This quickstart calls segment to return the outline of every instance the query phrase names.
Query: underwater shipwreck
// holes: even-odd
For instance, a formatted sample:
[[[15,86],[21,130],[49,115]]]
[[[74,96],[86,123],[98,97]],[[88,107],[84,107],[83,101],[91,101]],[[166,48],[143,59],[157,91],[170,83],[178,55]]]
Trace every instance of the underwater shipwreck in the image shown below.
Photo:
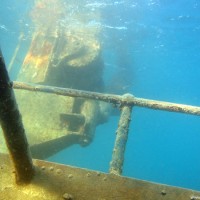
[[[200,199],[200,192],[171,186],[122,176],[124,156],[131,118],[132,108],[137,106],[152,109],[196,115],[200,115],[200,107],[146,99],[136,97],[130,94],[119,95],[107,94],[103,81],[103,71],[104,63],[101,56],[101,46],[98,35],[102,29],[98,26],[88,26],[89,21],[100,18],[101,14],[97,12],[81,11],[73,13],[73,21],[67,18],[64,1],[54,0],[35,0],[30,14],[34,27],[29,45],[25,53],[21,54],[24,34],[21,34],[10,64],[6,67],[2,51],[0,55],[0,122],[2,130],[0,136],[0,199],[4,200],[17,199],[15,200],[29,199],[46,200],[44,199],[59,200],[65,199],[70,200],[154,200],[191,200]],[[49,157],[74,144],[79,144],[84,147],[90,144],[95,136],[95,130],[97,126],[108,121],[113,106],[118,108],[120,115],[109,173],[106,173],[44,161]],[[8,71],[12,71],[17,65],[19,69],[16,82],[9,79]],[[67,6],[69,10],[82,4],[77,1],[69,1]],[[18,57],[22,57],[23,62],[19,64]],[[74,21],[79,21],[79,25],[74,25]],[[68,19],[64,21],[60,19]]]

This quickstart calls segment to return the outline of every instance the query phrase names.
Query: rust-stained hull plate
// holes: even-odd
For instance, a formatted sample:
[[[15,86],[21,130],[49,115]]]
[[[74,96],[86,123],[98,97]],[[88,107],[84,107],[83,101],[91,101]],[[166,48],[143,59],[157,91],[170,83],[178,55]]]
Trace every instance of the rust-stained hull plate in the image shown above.
[[[14,172],[8,155],[0,154],[0,199],[7,200],[13,199],[20,200],[25,199],[34,200],[44,200],[48,199],[55,200],[69,199],[80,200],[145,200],[186,200],[200,198],[200,192],[162,185],[139,180],[132,179],[99,172],[62,165],[38,160],[33,160],[36,167],[36,175],[31,184],[19,186],[15,184]]]

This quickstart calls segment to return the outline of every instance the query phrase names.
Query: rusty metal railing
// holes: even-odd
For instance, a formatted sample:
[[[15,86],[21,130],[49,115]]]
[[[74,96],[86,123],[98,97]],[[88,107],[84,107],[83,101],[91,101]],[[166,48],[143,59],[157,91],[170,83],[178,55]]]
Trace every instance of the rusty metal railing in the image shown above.
[[[50,86],[38,85],[27,83],[17,82],[13,82],[13,87],[16,89],[20,89],[39,92],[50,93],[60,95],[74,97],[78,97],[102,101],[113,104],[119,108],[120,108],[121,112],[118,128],[116,132],[116,138],[111,161],[110,166],[109,172],[113,174],[120,175],[122,172],[123,163],[124,159],[124,154],[128,137],[128,133],[129,125],[131,118],[131,111],[133,106],[145,107],[148,108],[169,111],[174,112],[185,113],[195,115],[200,115],[200,107],[193,106],[189,105],[179,104],[168,102],[151,100],[142,98],[137,98],[130,94],[126,94],[122,96],[119,95],[107,94],[77,90],[73,89],[53,87]]]
[[[109,172],[113,174],[119,175],[122,173],[122,169],[124,160],[124,156],[126,145],[126,144],[128,137],[129,126],[131,119],[131,115],[132,107],[130,106],[123,106],[121,109],[121,114],[118,126],[116,133],[116,136],[115,143],[112,156],[112,160],[110,164],[110,167]]]
[[[25,90],[49,93],[66,96],[74,97],[78,97],[90,99],[107,102],[113,104],[118,107],[121,111],[121,113],[117,131],[115,143],[113,151],[112,159],[109,172],[113,174],[120,175],[122,172],[123,163],[124,159],[124,154],[128,137],[128,133],[129,125],[131,118],[131,112],[133,106],[137,106],[168,111],[175,112],[185,113],[195,115],[200,115],[200,107],[193,106],[153,100],[138,98],[130,94],[126,94],[122,96],[118,95],[97,93],[72,89],[46,86],[19,82],[10,82],[2,54],[0,51],[0,123],[2,127],[7,145],[15,167],[17,182],[21,183],[25,183],[30,181],[34,174],[34,166],[33,166],[29,148],[21,119],[21,117],[16,104],[13,89],[21,89]]]
[[[63,88],[32,84],[28,83],[18,82],[14,81],[13,84],[13,88],[16,89],[20,89],[38,92],[50,93],[64,96],[77,97],[85,98],[90,99],[102,101],[114,104],[120,107],[123,105],[135,106],[144,107],[152,109],[163,110],[174,112],[185,113],[195,115],[200,115],[200,107],[188,105],[173,103],[169,102],[152,100],[141,98],[136,97],[130,94],[120,95],[108,94],[93,92],[78,90],[66,88]]]

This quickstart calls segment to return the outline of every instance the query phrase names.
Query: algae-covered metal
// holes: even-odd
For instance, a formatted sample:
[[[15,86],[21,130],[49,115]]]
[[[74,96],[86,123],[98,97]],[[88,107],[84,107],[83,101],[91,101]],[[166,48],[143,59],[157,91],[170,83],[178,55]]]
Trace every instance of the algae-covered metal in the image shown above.
[[[4,155],[0,154],[0,195],[1,199],[8,200],[13,199],[20,200],[24,199],[35,200],[62,200],[66,199],[70,200],[148,200],[158,200],[162,199],[167,200],[191,200],[200,198],[200,193],[196,191],[188,190],[180,188],[138,180],[110,174],[78,168],[37,160],[33,161],[36,169],[36,173],[34,178],[30,184],[20,186],[15,184],[14,178],[13,169],[9,160],[8,155]]]
[[[200,116],[200,108],[199,106],[195,106],[183,104],[174,103],[170,102],[154,100],[136,97],[130,94],[121,95],[109,94],[93,92],[76,90],[68,88],[61,88],[48,86],[29,84],[31,83],[15,82],[14,80],[13,85],[14,89],[19,89],[31,91],[60,95],[62,96],[79,97],[96,100],[106,102],[113,104],[118,107],[120,107],[123,105],[135,106],[148,108],[158,110],[162,110],[171,112],[175,112],[188,114]]]
[[[0,154],[0,199],[6,200],[15,199],[59,200],[64,199],[73,200],[158,200],[162,199],[169,200],[187,200],[200,199],[200,192],[119,176],[122,171],[125,150],[132,107],[137,106],[196,115],[200,115],[200,108],[198,107],[138,98],[131,95],[123,95],[123,96],[99,93],[104,91],[104,86],[102,78],[103,68],[103,62],[101,56],[101,47],[98,36],[101,29],[95,21],[101,17],[99,11],[91,12],[87,8],[74,10],[84,3],[73,0],[65,1],[59,0],[35,0],[34,5],[30,14],[33,25],[31,41],[18,75],[17,82],[10,82],[3,60],[1,56],[0,70],[0,121],[12,161],[10,161],[8,154]],[[85,146],[91,142],[94,136],[96,126],[105,122],[109,113],[109,103],[121,109],[121,116],[116,134],[116,139],[111,163],[110,174],[51,163],[39,160],[32,160],[32,157],[44,159],[75,143]],[[20,36],[18,44],[10,64],[9,69],[14,67],[23,37]],[[24,130],[20,115],[14,97],[12,88],[21,90],[15,90],[17,100],[24,124],[26,135]],[[30,145],[31,155],[27,144],[26,134]],[[2,139],[0,145],[2,150]]]
[[[119,200],[147,200],[145,199],[154,200],[158,200],[162,199],[169,200],[191,200],[200,198],[200,192],[159,184],[124,177],[117,175],[109,174],[61,165],[38,160],[34,160],[34,176],[32,179],[32,171],[27,171],[31,176],[32,180],[29,184],[19,185],[14,180],[15,172],[9,159],[8,154],[0,154],[0,180],[1,178],[0,189],[1,198],[5,200],[14,199],[32,199],[43,200],[47,199],[56,200],[66,199],[85,200],[110,200],[114,199]],[[133,97],[129,95],[122,96],[124,97],[117,96],[119,105],[122,109],[121,118],[117,134],[116,145],[117,151],[113,151],[113,165],[111,165],[111,173],[115,172],[120,173],[122,169],[124,151],[127,138],[128,128],[131,112],[131,107],[128,103]],[[74,90],[70,90],[71,93],[81,95],[82,93],[84,97],[88,95],[97,99],[99,96],[101,100],[109,99],[109,97],[115,99],[116,96],[108,95],[104,95]],[[6,142],[8,139],[15,142],[15,136],[11,134],[9,138],[5,136]],[[20,154],[17,155],[13,154],[14,160],[13,158],[14,167],[17,161],[16,159]],[[46,147],[50,147],[51,141],[50,140],[50,145],[44,146],[41,143],[41,150],[45,150]],[[18,142],[19,147],[24,144],[23,137],[22,140]],[[1,79],[3,81],[5,73],[0,73]],[[5,123],[9,123],[9,119],[4,117]],[[56,91],[66,91],[66,89],[56,89]],[[13,111],[11,110],[7,109],[8,114]],[[53,140],[52,142],[59,142],[59,137],[58,140]],[[46,90],[46,92],[52,92],[51,87],[50,90]],[[0,89],[4,88],[4,84],[2,84]],[[68,141],[67,140],[63,140],[64,143]],[[5,88],[11,90],[13,88],[9,88]],[[1,104],[5,101],[1,100]],[[82,123],[82,119],[80,119],[80,123]],[[1,116],[4,113],[0,112]]]
[[[122,169],[124,161],[124,156],[125,152],[126,144],[128,138],[129,126],[131,119],[131,115],[132,107],[130,106],[122,106],[121,110],[121,114],[116,134],[115,144],[113,150],[112,160],[110,164],[110,173],[118,175],[121,175],[122,173]]]
[[[100,13],[97,8],[95,13],[86,7],[83,10],[82,2],[75,1],[51,0],[35,0],[30,11],[30,28],[31,35],[29,47],[27,50],[17,77],[18,81],[63,87],[93,91],[104,91],[103,77],[103,63],[101,55],[101,47],[98,35],[101,30],[98,24],[90,25],[91,21],[100,20]],[[96,101],[79,98],[81,99],[39,93],[35,93],[20,90],[16,92],[16,96],[20,110],[23,116],[23,120],[29,142],[35,158],[45,158],[73,144],[88,145],[93,139],[96,127],[107,120],[107,113],[104,112],[107,105]],[[61,141],[64,137],[67,141],[66,146],[62,145],[58,146],[54,145],[51,152],[39,152],[37,147],[42,143],[48,144],[53,141]],[[15,60],[18,56],[22,38],[21,36],[9,67],[12,71],[16,64]]]

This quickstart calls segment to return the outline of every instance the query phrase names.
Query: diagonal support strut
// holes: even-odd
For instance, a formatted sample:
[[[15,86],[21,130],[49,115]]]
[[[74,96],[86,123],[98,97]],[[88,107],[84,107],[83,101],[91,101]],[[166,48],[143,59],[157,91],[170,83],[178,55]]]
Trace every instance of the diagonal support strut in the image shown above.
[[[12,160],[14,164],[16,177],[16,182],[19,184],[27,183],[31,181],[34,174],[34,169],[27,140],[22,122],[20,113],[17,105],[12,87],[5,64],[2,53],[0,49],[0,123],[3,131],[7,146],[9,150]]]

